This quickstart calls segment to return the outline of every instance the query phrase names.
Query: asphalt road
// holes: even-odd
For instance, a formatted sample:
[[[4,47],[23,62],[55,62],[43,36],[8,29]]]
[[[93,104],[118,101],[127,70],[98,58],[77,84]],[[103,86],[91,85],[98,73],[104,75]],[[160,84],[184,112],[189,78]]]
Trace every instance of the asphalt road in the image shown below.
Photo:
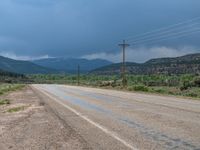
[[[91,149],[112,149],[116,150],[119,149],[166,149],[195,150],[200,149],[200,101],[166,96],[158,96],[145,94],[124,92],[117,91],[82,87],[59,85],[32,85],[32,87],[42,95],[49,99],[48,103],[59,115],[59,117],[75,130],[87,143]]]

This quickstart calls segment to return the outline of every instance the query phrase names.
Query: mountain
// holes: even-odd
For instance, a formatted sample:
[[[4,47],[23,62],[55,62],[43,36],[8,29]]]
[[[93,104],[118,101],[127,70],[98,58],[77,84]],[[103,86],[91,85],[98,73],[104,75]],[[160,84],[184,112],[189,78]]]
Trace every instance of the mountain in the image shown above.
[[[37,74],[41,73],[42,74],[52,73],[56,73],[57,71],[37,65],[31,62],[27,61],[14,60],[12,59],[0,56],[0,69],[5,71],[18,73],[21,74]]]
[[[109,65],[112,63],[106,60],[100,59],[89,60],[85,59],[71,58],[47,58],[49,59],[44,59],[32,61],[34,63],[41,66],[50,68],[58,70],[63,72],[70,73],[76,73],[77,71],[77,66],[80,65],[80,70],[82,73],[86,73],[92,70],[103,66]]]
[[[135,63],[127,62],[126,64],[127,68],[126,69],[129,74],[154,74],[200,74],[200,53],[195,53],[197,54],[189,54],[184,56],[172,58],[162,58],[152,59],[144,63]],[[120,73],[121,63],[116,63],[118,64],[112,64],[107,66],[101,67],[91,71],[92,74],[99,74],[103,75],[118,74]]]

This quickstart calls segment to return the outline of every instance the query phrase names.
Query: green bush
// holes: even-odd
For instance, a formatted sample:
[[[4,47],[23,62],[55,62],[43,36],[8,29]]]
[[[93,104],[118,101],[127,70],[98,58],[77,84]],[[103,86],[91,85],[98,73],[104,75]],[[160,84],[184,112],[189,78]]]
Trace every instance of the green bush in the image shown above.
[[[167,92],[165,90],[160,88],[161,89],[155,89],[153,90],[157,93],[162,93],[162,94]]]
[[[194,80],[194,86],[199,87],[200,87],[200,77],[196,77]]]
[[[24,110],[26,107],[24,106],[18,106],[20,107],[16,107],[8,109],[7,112],[12,113]]]
[[[183,81],[183,83],[181,87],[180,88],[181,92],[182,91],[186,90],[192,87],[193,85],[194,84],[189,81]]]
[[[1,100],[0,101],[0,105],[5,105],[10,104],[10,101],[7,99],[3,99]]]
[[[171,91],[168,91],[168,94],[173,95],[175,95],[175,93]]]
[[[148,92],[149,90],[150,89],[146,86],[142,85],[136,85],[134,86],[130,86],[129,85],[128,90],[133,91],[134,90],[135,91],[139,91]]]
[[[186,96],[193,97],[197,97],[199,96],[195,93],[191,92],[192,93],[187,93]]]

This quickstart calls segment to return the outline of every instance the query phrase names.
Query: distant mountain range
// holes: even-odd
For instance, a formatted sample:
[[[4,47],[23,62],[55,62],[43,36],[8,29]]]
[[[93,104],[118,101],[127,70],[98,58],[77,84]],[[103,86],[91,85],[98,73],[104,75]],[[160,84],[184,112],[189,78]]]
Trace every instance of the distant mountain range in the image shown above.
[[[106,75],[116,74],[120,74],[121,67],[121,63],[113,64],[109,61],[100,59],[90,60],[85,59],[65,58],[53,58],[37,60],[31,62],[27,61],[23,61],[15,60],[8,58],[0,56],[0,70],[3,70],[7,72],[12,72],[22,74],[49,74],[66,73],[70,73],[72,74],[77,72],[77,67],[79,63],[80,69],[82,73],[86,73],[90,72],[91,74]],[[172,58],[164,58],[152,59],[144,63],[140,63],[128,62],[126,63],[127,69],[127,73],[132,74],[188,74],[200,74],[200,53],[195,54],[191,54],[180,57]]]
[[[82,73],[86,73],[94,69],[104,66],[112,64],[112,63],[106,60],[100,59],[89,60],[85,59],[71,58],[47,58],[49,59],[44,59],[32,61],[32,62],[36,64],[44,67],[53,69],[57,70],[61,72],[70,73],[76,73],[78,65],[80,65],[80,70]]]
[[[43,74],[52,73],[56,73],[59,71],[56,71],[56,70],[43,67],[28,61],[13,60],[13,59],[8,58],[0,56],[0,69],[8,72],[12,72],[22,74],[40,74],[38,73]]]
[[[143,74],[200,74],[200,53],[195,53],[197,54],[191,54],[179,57],[171,58],[164,58],[152,59],[144,63],[135,63],[127,62],[126,65],[127,66],[126,70],[128,74],[137,74],[135,75]],[[121,66],[123,65],[120,63],[116,63],[118,64],[113,64],[98,68],[90,72],[91,74],[106,75],[116,74],[120,74]]]
[[[80,67],[80,71],[83,73],[86,73],[96,68],[111,64],[111,62],[105,60],[99,59],[90,60],[84,59],[63,58],[53,58],[37,60],[31,62],[27,61],[14,60],[12,59],[1,56],[0,57],[0,70],[4,70],[4,71],[17,73],[22,74],[49,74],[66,73],[70,73],[72,74],[77,72],[77,67],[79,63]]]

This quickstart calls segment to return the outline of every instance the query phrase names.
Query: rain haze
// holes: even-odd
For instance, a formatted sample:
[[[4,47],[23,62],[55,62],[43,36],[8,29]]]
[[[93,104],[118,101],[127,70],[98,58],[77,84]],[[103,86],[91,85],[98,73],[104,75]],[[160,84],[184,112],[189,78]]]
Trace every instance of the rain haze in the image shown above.
[[[196,0],[153,0],[149,1],[145,0],[103,0],[99,1],[89,0],[37,0],[0,0],[0,55],[16,59],[27,60],[54,57],[75,57],[91,59],[101,58],[115,62],[119,62],[121,57],[121,51],[118,45],[123,39],[128,39],[128,43],[131,45],[127,50],[127,61],[143,62],[151,58],[178,56],[190,53],[195,53],[200,52],[200,45],[199,41],[200,37],[199,31],[200,27],[200,1]],[[170,26],[176,24],[180,24],[172,28],[175,29],[169,32],[170,37],[160,41],[159,40],[164,34],[158,35],[162,32],[156,32],[156,34],[150,34],[150,37],[142,35],[147,32]],[[176,36],[185,33],[183,36]],[[138,43],[134,41],[141,41]]]

